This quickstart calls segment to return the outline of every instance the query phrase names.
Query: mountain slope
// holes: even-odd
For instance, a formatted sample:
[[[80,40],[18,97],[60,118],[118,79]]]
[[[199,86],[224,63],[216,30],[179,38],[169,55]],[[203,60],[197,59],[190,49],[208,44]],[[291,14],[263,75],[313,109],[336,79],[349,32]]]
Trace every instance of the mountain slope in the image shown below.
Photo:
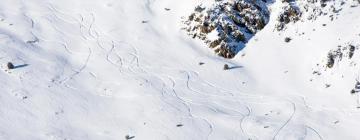
[[[349,44],[359,47],[360,41],[360,8],[351,6],[357,2],[348,0],[342,6],[342,10],[332,22],[328,16],[320,16],[315,20],[305,20],[287,24],[285,30],[277,31],[278,18],[284,3],[275,0],[269,7],[270,15],[268,24],[248,41],[245,48],[231,60],[218,57],[202,41],[191,39],[183,29],[183,18],[191,14],[197,5],[211,6],[214,1],[199,1],[187,0],[179,1],[159,0],[119,1],[109,0],[76,1],[64,0],[60,1],[48,0],[3,0],[0,9],[0,60],[1,64],[0,81],[0,139],[13,140],[31,139],[58,140],[70,139],[91,140],[133,139],[162,140],[169,139],[173,140],[266,139],[286,140],[293,139],[359,139],[355,129],[360,126],[359,95],[349,93],[355,86],[358,75],[358,61],[359,53],[355,52],[352,58],[336,62],[332,68],[326,68],[329,52],[336,50],[338,45],[345,46]],[[6,65],[9,61],[19,68],[7,70]],[[224,64],[228,64],[232,69],[223,71]],[[292,39],[288,43],[283,40],[287,37]],[[322,75],[317,75],[314,71],[318,71]]]

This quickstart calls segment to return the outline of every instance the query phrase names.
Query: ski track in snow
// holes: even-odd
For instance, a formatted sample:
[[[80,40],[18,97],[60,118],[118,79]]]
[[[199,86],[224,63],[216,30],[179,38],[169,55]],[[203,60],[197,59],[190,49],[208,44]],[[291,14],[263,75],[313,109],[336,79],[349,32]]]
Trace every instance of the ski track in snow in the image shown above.
[[[324,132],[329,132],[329,129],[320,129],[319,125],[322,121],[317,124],[316,115],[330,114],[337,111],[321,107],[319,112],[313,111],[320,108],[309,106],[304,96],[296,95],[281,96],[264,93],[251,93],[237,90],[231,86],[241,85],[239,80],[243,71],[235,69],[226,73],[218,72],[229,77],[229,82],[224,84],[225,80],[218,82],[214,68],[205,65],[209,72],[195,66],[183,64],[194,60],[190,57],[179,58],[180,54],[174,46],[159,44],[164,43],[183,43],[176,48],[189,54],[200,55],[190,48],[200,46],[176,40],[177,34],[173,37],[169,37],[171,41],[163,41],[155,35],[168,36],[170,21],[158,26],[135,23],[129,18],[121,14],[116,16],[124,16],[124,21],[114,19],[114,23],[124,24],[117,33],[111,33],[109,27],[112,23],[103,23],[103,19],[112,20],[101,16],[96,12],[104,9],[96,7],[99,1],[94,0],[93,7],[71,11],[62,10],[70,1],[63,5],[50,1],[38,4],[47,11],[34,14],[23,14],[23,21],[17,19],[19,32],[23,31],[24,35],[17,33],[14,29],[0,25],[0,34],[7,37],[0,38],[0,60],[1,64],[11,61],[21,64],[29,64],[29,66],[1,73],[0,77],[5,79],[1,84],[10,89],[2,89],[0,98],[7,106],[0,109],[0,114],[7,112],[5,117],[0,119],[0,139],[101,139],[123,139],[127,135],[132,135],[137,139],[198,139],[214,140],[223,139],[271,139],[276,140],[290,138],[305,139],[310,133],[314,133],[317,139],[323,140],[328,138]],[[145,0],[126,5],[133,9],[144,3],[145,10],[157,20],[163,16],[171,15],[182,7],[175,7],[177,2],[173,4],[164,0]],[[291,129],[304,131],[305,135],[297,134],[288,134]],[[142,30],[148,40],[135,35]],[[159,6],[161,10],[168,7],[172,10],[159,12]],[[303,120],[299,118],[307,115],[312,116]],[[133,24],[140,27],[132,28],[127,24]],[[144,18],[142,14],[132,18]],[[127,35],[134,32],[135,38]],[[194,2],[186,1],[192,7]],[[359,105],[359,95],[357,94],[357,105]],[[27,130],[13,132],[21,128]],[[156,30],[153,34],[147,30]],[[184,125],[177,128],[177,123]],[[222,60],[215,63],[224,64]],[[5,71],[5,65],[0,68]],[[309,114],[299,116],[304,112]],[[30,29],[22,28],[27,25]],[[26,4],[22,1],[14,0],[18,2]],[[170,62],[175,59],[179,62]],[[336,114],[336,117],[345,115]],[[10,0],[4,1],[11,4]],[[159,21],[153,21],[154,25]]]

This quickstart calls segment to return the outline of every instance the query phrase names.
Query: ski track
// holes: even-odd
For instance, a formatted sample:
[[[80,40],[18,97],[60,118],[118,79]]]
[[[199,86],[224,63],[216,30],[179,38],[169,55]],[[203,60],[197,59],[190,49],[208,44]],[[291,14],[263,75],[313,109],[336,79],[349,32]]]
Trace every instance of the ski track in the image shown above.
[[[33,38],[25,43],[10,33],[6,35],[17,44],[21,46],[26,46],[26,44],[35,45],[44,42],[52,42],[60,45],[70,57],[74,56],[78,56],[86,54],[85,61],[78,62],[79,68],[74,67],[71,62],[62,61],[59,65],[62,69],[55,73],[55,77],[52,82],[51,88],[60,88],[63,86],[70,90],[78,90],[78,87],[68,84],[71,80],[76,80],[80,75],[88,72],[94,79],[102,84],[116,87],[121,84],[114,82],[105,83],[95,72],[90,71],[91,60],[97,55],[101,57],[101,61],[117,69],[120,78],[125,77],[129,77],[133,79],[144,79],[157,94],[150,96],[157,97],[163,103],[161,108],[169,109],[171,108],[182,115],[176,117],[189,119],[196,125],[195,121],[199,121],[206,124],[206,139],[210,140],[214,139],[220,132],[216,132],[219,124],[212,119],[219,116],[210,116],[202,115],[202,112],[196,112],[196,106],[200,106],[209,110],[204,113],[209,114],[213,114],[226,116],[237,120],[236,128],[242,134],[236,134],[250,138],[258,138],[257,134],[252,134],[245,129],[244,124],[250,118],[256,119],[258,114],[253,113],[257,108],[252,108],[252,104],[257,104],[260,106],[265,106],[269,103],[276,102],[286,102],[291,105],[292,112],[282,125],[276,129],[272,139],[277,140],[285,129],[292,127],[291,123],[296,116],[298,107],[313,108],[308,105],[305,97],[301,97],[302,102],[296,102],[297,97],[287,99],[281,97],[258,95],[241,91],[234,91],[222,88],[221,86],[201,78],[198,72],[194,70],[173,68],[171,71],[179,72],[181,74],[171,72],[159,73],[152,71],[151,67],[143,64],[141,59],[147,59],[141,56],[140,48],[131,42],[122,41],[111,39],[111,36],[97,27],[98,16],[97,18],[93,11],[86,13],[77,14],[78,18],[74,15],[60,10],[50,3],[47,3],[47,9],[51,13],[49,17],[44,18],[51,23],[51,28],[55,30],[56,34],[65,37],[58,40],[47,39],[39,33],[31,31],[30,33]],[[37,71],[25,70],[17,74],[21,86],[10,91],[10,93],[18,99],[25,100],[33,95],[30,90],[36,88],[27,86],[27,82],[36,78],[31,76]],[[65,23],[74,26],[74,28],[79,30],[82,41],[94,45],[87,48],[81,48],[84,52],[73,50],[68,44],[67,38],[72,38],[66,31],[61,30],[59,23]],[[152,16],[155,12],[152,7],[156,1],[154,0],[146,0],[145,4],[146,9]],[[323,140],[323,135],[317,130],[310,126],[305,125],[306,136],[309,130],[314,132],[320,140]],[[30,15],[22,14],[28,20],[29,24],[33,30],[38,24]],[[172,139],[171,136],[159,130],[155,130],[168,140]],[[235,102],[233,107],[219,104],[224,101]],[[103,96],[116,98],[116,96],[105,91],[104,95],[96,94],[100,97]],[[54,139],[58,138],[67,139],[67,136],[55,136],[58,134],[48,134]],[[212,93],[202,92],[200,88],[210,88]],[[16,60],[26,64],[26,61],[17,56]],[[87,102],[88,98],[82,93],[80,97]],[[357,105],[360,106],[360,97],[357,93]],[[0,56],[0,60],[4,59],[8,59],[8,56]],[[159,124],[165,128],[170,126],[166,124]],[[71,124],[71,120],[63,119],[69,124]],[[79,106],[84,110],[89,110],[84,106]],[[72,72],[65,72],[68,67]],[[168,128],[170,132],[175,133],[177,132]],[[99,90],[101,86],[98,86],[94,89]],[[157,84],[161,84],[159,90]],[[85,139],[91,139],[86,135]],[[180,107],[175,105],[181,104]],[[325,107],[320,109],[326,110]],[[203,102],[210,102],[206,104]]]
[[[241,130],[241,134],[242,132],[245,136],[249,136],[248,135],[246,131],[243,127],[243,123],[245,119],[251,115],[251,108],[247,106],[246,109],[247,107],[248,112],[249,113],[245,115],[240,119],[239,126]]]
[[[293,118],[296,112],[296,104],[294,102],[290,101],[289,100],[289,104],[290,102],[293,108],[293,112],[288,120],[286,120],[286,121],[276,132],[273,138],[273,140],[276,140],[276,138],[280,133],[289,123]]]
[[[89,52],[87,57],[84,63],[83,64],[78,70],[74,69],[73,68],[74,73],[69,75],[68,77],[61,81],[60,80],[60,84],[66,84],[66,82],[72,79],[76,76],[83,72],[84,70],[87,66],[89,62],[92,52],[92,51],[89,47]]]
[[[323,140],[322,134],[321,136],[320,133],[315,129],[309,126],[306,126],[306,133],[309,128],[311,131],[312,131],[317,135],[320,140]]]

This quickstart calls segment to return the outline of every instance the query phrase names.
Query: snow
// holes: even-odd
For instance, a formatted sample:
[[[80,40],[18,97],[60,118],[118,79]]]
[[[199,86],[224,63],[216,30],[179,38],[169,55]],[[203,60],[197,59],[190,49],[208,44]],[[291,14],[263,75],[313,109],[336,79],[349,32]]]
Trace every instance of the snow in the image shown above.
[[[277,1],[270,7],[271,17],[268,25],[251,39],[243,50],[233,59],[224,59],[217,56],[200,41],[192,39],[182,29],[182,17],[188,16],[198,4],[211,5],[213,1],[204,0],[200,1],[188,0],[175,1],[165,0],[139,0],[133,1],[115,0],[1,0],[0,11],[0,62],[1,66],[0,79],[0,139],[9,140],[113,140],[117,139],[152,140],[215,140],[226,139],[231,140],[254,139],[265,140],[269,139],[280,140],[302,139],[313,140],[360,139],[357,130],[360,124],[359,96],[349,94],[359,75],[358,66],[350,67],[351,62],[358,63],[359,53],[355,54],[353,59],[336,63],[335,69],[325,69],[315,64],[326,64],[327,52],[350,42],[359,48],[360,42],[360,7],[351,7],[350,0],[344,5],[342,11],[332,23],[326,16],[310,21],[306,20],[288,25],[285,31],[275,31],[276,15],[280,9],[281,1]],[[6,65],[10,61],[16,66],[24,66],[7,71]],[[311,73],[318,68],[323,74],[317,77]],[[224,63],[235,68],[224,71]],[[285,37],[293,38],[289,43],[284,42]],[[324,84],[332,84],[327,89]]]

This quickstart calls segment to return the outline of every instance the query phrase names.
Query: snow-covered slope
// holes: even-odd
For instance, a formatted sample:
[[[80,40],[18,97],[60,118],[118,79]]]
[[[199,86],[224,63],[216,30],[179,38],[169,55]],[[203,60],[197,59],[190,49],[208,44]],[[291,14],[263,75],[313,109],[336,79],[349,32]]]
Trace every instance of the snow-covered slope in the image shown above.
[[[359,74],[360,53],[356,49],[351,59],[346,57],[349,49],[343,49],[344,56],[341,60],[335,56],[333,67],[327,67],[328,57],[340,44],[343,48],[353,44],[357,49],[360,45],[360,8],[354,0],[344,0],[340,11],[331,21],[327,14],[319,16],[314,20],[303,20],[287,24],[285,30],[277,31],[278,15],[282,12],[283,2],[275,1],[269,6],[270,16],[268,24],[248,41],[245,48],[233,59],[223,59],[212,52],[201,40],[191,39],[183,29],[183,17],[188,17],[197,5],[211,6],[214,2],[209,0],[197,1],[189,0],[52,0],[1,0],[0,11],[0,60],[1,66],[0,79],[0,139],[9,140],[117,140],[121,139],[146,140],[233,140],[255,139],[264,140],[270,139],[279,140],[301,139],[312,140],[324,139],[329,140],[346,139],[353,140],[360,139],[356,129],[360,127],[359,93],[350,91],[355,88]],[[8,71],[6,64],[11,61],[16,68]],[[228,64],[232,69],[223,71],[224,64]],[[286,37],[291,38],[290,42],[283,41]]]

